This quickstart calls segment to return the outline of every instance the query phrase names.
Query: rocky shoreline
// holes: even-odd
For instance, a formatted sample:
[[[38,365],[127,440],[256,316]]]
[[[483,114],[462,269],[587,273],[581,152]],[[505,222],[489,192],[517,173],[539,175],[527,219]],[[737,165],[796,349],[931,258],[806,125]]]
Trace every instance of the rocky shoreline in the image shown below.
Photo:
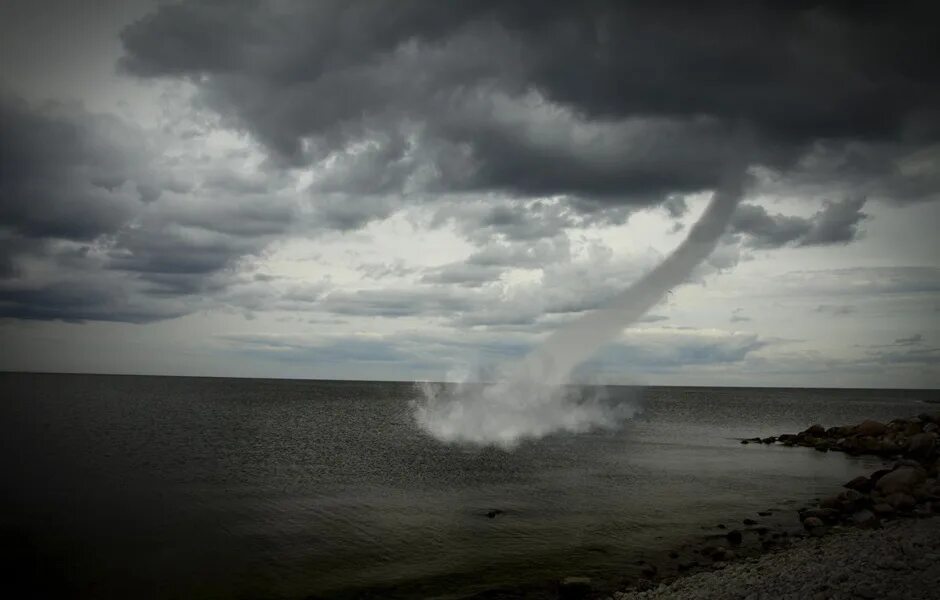
[[[741,444],[758,443],[810,448],[822,452],[836,451],[854,455],[871,455],[883,458],[885,467],[845,483],[842,490],[794,511],[797,518],[764,525],[750,518],[742,519],[743,529],[718,525],[724,535],[714,536],[696,548],[670,552],[666,564],[640,561],[640,577],[622,591],[600,597],[621,600],[636,598],[940,598],[940,519],[926,519],[940,513],[940,482],[938,478],[938,455],[940,451],[940,413],[924,414],[883,423],[868,420],[856,425],[828,427],[816,424],[799,433],[742,439]],[[594,597],[588,580],[571,578],[560,583],[561,598]],[[843,581],[833,581],[818,572],[822,566],[847,574]],[[898,566],[879,574],[870,562]],[[758,516],[771,517],[769,510]]]

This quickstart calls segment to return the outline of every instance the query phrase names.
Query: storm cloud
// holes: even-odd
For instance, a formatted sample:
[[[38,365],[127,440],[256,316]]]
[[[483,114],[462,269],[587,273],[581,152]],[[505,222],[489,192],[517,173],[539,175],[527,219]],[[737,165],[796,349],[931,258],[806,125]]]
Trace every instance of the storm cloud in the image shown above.
[[[819,140],[838,147],[848,141],[899,144],[889,161],[935,140],[940,133],[940,82],[929,58],[940,53],[940,42],[912,5],[821,3],[725,5],[602,2],[574,3],[514,2],[339,2],[227,3],[210,1],[166,5],[125,29],[123,69],[142,77],[185,78],[197,85],[204,103],[263,142],[277,161],[293,165],[332,162],[332,171],[320,184],[324,189],[379,193],[416,189],[431,191],[493,191],[522,196],[566,195],[645,205],[672,193],[712,189],[735,124],[746,123],[761,137],[753,162],[787,170]]]
[[[296,375],[311,356],[397,368],[450,365],[479,351],[500,360],[521,355],[541,336],[601,306],[663,259],[696,220],[729,157],[742,152],[737,131],[750,141],[744,195],[716,252],[645,321],[674,324],[674,332],[622,343],[602,366],[615,372],[626,363],[659,372],[741,366],[774,355],[767,368],[784,369],[787,346],[764,343],[771,339],[811,339],[827,326],[827,345],[794,347],[793,353],[821,353],[798,366],[851,365],[851,353],[880,350],[897,365],[929,368],[933,341],[940,285],[933,226],[940,207],[940,75],[934,65],[940,46],[927,3],[813,2],[535,2],[384,0],[263,0],[103,3],[101,20],[58,0],[3,7],[0,46],[11,59],[0,65],[0,326],[39,347],[31,331],[64,331],[93,338],[94,331],[180,331],[197,325],[209,354],[217,332],[245,329],[245,336],[225,343],[293,362]],[[296,334],[285,348],[261,342]],[[892,340],[911,340],[907,346],[875,348]]]

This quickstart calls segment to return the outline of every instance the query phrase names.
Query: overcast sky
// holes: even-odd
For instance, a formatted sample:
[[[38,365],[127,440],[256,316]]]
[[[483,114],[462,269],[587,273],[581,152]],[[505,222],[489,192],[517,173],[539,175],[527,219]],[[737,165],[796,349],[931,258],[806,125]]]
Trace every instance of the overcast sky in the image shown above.
[[[492,365],[519,357],[557,326],[599,306],[669,254],[700,215],[742,127],[753,139],[746,196],[716,252],[696,274],[581,370],[583,376],[616,383],[691,385],[940,387],[940,40],[933,21],[913,3],[730,3],[665,2],[209,1],[198,2],[6,0],[0,11],[0,369],[186,375],[377,379],[454,379],[473,365]]]

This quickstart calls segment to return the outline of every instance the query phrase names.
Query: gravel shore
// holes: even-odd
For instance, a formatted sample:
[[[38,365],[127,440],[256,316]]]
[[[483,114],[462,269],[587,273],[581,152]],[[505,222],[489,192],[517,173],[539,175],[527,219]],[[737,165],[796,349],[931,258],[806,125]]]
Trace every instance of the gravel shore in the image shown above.
[[[811,599],[815,600],[860,598],[869,599],[927,600],[940,598],[940,518],[910,519],[887,522],[882,528],[870,530],[850,529],[821,538],[808,538],[796,541],[784,550],[729,564],[716,570],[689,575],[650,590],[618,592],[611,597],[615,600],[646,599]]]

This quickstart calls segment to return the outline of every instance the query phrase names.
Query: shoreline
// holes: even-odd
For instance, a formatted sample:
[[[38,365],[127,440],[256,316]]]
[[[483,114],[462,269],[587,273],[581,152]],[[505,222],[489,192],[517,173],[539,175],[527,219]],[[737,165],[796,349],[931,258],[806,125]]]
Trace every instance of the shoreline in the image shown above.
[[[637,598],[813,598],[894,597],[887,593],[867,596],[865,589],[880,589],[877,585],[892,583],[895,589],[905,589],[904,598],[940,598],[940,519],[929,518],[940,513],[940,483],[938,479],[938,447],[940,443],[940,413],[925,414],[884,423],[866,421],[857,425],[825,428],[814,424],[801,433],[740,440],[743,443],[774,444],[881,457],[884,467],[845,483],[841,489],[811,505],[788,511],[789,518],[763,522],[779,511],[761,511],[758,516],[741,519],[742,527],[714,526],[727,532],[706,537],[693,548],[674,549],[658,560],[636,562],[641,576],[631,585],[619,591],[598,594],[584,578],[570,577],[559,584],[560,598],[600,598],[618,600]],[[898,567],[855,593],[842,584],[847,581],[864,579],[869,575],[868,563],[881,557],[880,546],[893,548],[899,544],[905,551],[890,563]],[[849,573],[846,580],[814,584],[819,589],[808,589],[820,564]],[[911,570],[922,572],[912,588]]]

